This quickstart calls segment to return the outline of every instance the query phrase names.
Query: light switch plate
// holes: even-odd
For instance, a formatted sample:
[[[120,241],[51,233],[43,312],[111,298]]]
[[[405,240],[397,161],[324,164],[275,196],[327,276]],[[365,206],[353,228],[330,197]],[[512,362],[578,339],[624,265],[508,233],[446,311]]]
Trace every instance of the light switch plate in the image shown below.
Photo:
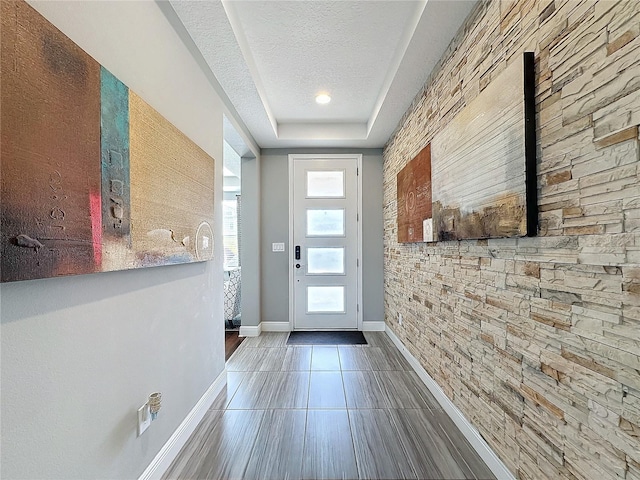
[[[148,403],[146,403],[138,409],[138,423],[137,436],[140,436],[150,426],[151,422],[151,416]]]
[[[282,241],[282,243],[272,243],[272,252],[284,252],[285,250],[285,245]]]

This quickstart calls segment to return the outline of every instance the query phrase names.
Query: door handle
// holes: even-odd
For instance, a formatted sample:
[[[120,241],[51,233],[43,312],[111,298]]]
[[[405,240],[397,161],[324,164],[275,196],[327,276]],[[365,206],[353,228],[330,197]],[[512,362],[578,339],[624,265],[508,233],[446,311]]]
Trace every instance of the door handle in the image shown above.
[[[298,245],[296,246],[295,247],[295,260],[300,260],[301,256],[301,250],[299,245]],[[298,266],[297,268],[299,268]]]

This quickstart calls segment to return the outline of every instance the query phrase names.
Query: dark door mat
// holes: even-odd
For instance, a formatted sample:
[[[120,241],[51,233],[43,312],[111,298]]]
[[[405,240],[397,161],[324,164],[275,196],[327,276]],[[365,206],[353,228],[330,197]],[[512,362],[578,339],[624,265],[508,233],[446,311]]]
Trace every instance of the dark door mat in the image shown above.
[[[294,331],[288,336],[287,345],[366,345],[367,342],[362,332],[358,331]]]

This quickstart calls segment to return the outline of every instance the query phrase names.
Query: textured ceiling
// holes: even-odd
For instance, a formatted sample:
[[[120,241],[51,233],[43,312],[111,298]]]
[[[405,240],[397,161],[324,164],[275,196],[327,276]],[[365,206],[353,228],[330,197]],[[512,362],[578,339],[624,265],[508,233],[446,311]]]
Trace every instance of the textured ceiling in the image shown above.
[[[357,147],[382,147],[477,0],[433,0],[425,1],[345,0],[340,1],[310,0],[246,0],[202,1],[174,0],[171,4],[222,87],[256,141],[262,147],[350,146]],[[333,96],[329,105],[317,105],[313,99],[321,91]]]
[[[331,2],[327,1],[301,2],[279,2],[227,2],[227,9],[239,22],[239,33],[243,35],[256,66],[259,78],[265,90],[266,99],[278,121],[333,121],[336,117],[348,121],[367,122],[385,80],[386,69],[392,62],[404,29],[421,4],[414,2],[377,2],[374,9],[364,2]],[[315,95],[322,91],[330,92],[333,101],[328,105],[319,105],[314,102]]]

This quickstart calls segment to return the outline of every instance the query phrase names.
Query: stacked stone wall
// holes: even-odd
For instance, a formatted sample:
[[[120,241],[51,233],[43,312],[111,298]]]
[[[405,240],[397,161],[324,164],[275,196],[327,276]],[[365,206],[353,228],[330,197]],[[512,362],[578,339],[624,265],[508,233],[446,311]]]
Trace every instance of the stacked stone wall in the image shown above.
[[[546,0],[480,1],[384,149],[385,321],[518,478],[640,479],[640,95],[640,1]],[[478,95],[510,62],[524,51],[534,51],[536,60],[537,152],[539,236],[532,238],[405,244],[397,243],[396,174],[470,101]]]

